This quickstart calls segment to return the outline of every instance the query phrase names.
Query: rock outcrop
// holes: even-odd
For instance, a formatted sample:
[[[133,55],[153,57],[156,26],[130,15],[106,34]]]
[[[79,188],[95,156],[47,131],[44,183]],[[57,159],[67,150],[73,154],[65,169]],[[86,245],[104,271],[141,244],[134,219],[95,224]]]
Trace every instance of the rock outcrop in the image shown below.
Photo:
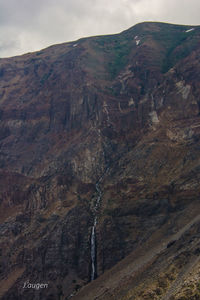
[[[195,271],[195,280],[191,278],[189,271],[193,264],[198,264],[199,247],[198,243],[200,179],[199,149],[200,145],[200,27],[185,26],[146,22],[135,26],[119,34],[86,38],[73,42],[52,46],[41,51],[17,57],[0,59],[0,255],[0,300],[82,299],[120,299],[168,299],[175,296],[184,279],[181,272],[187,275],[188,287],[192,279],[193,285],[191,295],[198,291],[199,273]],[[96,271],[98,279],[91,283],[91,262],[90,245],[97,191],[95,185],[104,174],[99,186],[102,192],[96,228]],[[144,264],[140,263],[140,253],[146,253]],[[151,279],[158,273],[163,282]],[[37,289],[32,287],[37,283],[45,285]]]

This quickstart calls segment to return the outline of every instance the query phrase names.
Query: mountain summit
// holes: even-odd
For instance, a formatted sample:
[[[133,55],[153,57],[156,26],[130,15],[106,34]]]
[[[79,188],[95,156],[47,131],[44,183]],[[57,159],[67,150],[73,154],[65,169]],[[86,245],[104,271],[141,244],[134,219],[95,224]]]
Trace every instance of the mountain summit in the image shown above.
[[[200,222],[199,200],[200,190],[200,164],[199,159],[200,137],[200,27],[151,22],[146,22],[137,25],[119,34],[84,38],[77,41],[56,45],[40,51],[11,58],[0,59],[0,249],[0,300],[7,300],[79,300],[111,300],[176,299],[199,300],[199,264],[200,242],[199,238]]]

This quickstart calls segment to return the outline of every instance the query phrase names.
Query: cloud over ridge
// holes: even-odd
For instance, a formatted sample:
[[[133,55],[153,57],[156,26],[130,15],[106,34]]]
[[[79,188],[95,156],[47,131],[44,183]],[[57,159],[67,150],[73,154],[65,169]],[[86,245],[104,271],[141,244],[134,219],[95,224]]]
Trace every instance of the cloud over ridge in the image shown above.
[[[135,0],[111,0],[109,1],[103,0],[35,0],[34,2],[29,0],[2,0],[0,3],[0,57],[5,57],[17,55],[31,51],[35,51],[53,44],[74,40],[86,36],[115,33],[119,32],[128,28],[139,22],[148,21],[159,21],[182,24],[195,25],[199,25],[199,20],[200,2],[197,0]]]

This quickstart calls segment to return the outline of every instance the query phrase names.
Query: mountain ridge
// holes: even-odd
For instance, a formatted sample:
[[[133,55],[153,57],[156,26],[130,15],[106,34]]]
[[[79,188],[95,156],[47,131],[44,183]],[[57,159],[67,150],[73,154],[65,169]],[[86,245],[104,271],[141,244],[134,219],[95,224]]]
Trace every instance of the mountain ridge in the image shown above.
[[[0,267],[0,295],[1,300],[44,299],[70,299],[71,294],[77,297],[94,286],[93,300],[107,273],[113,280],[113,287],[107,285],[104,296],[96,299],[162,299],[186,266],[186,262],[198,258],[198,220],[188,229],[188,235],[183,232],[174,243],[174,236],[199,214],[199,173],[200,113],[199,87],[200,27],[146,22],[116,35],[86,38],[73,42],[52,46],[40,51],[18,57],[0,59],[0,234]],[[132,279],[134,272],[127,274],[129,257],[133,257],[130,265],[137,261],[137,253],[144,252],[149,247],[159,247],[162,239],[166,240],[161,252],[144,266],[144,271],[139,275],[138,289],[134,290]],[[97,221],[95,228],[95,268],[98,279],[91,283],[91,236],[96,215]],[[23,288],[26,281],[48,283],[49,288],[38,291]],[[123,283],[128,275],[129,284],[124,290],[117,277],[117,263],[124,265]],[[163,275],[162,287],[158,279],[159,273]],[[190,293],[199,290],[195,284]],[[150,281],[149,273],[155,280]],[[142,288],[141,281],[147,286]],[[161,262],[167,257],[166,263]]]

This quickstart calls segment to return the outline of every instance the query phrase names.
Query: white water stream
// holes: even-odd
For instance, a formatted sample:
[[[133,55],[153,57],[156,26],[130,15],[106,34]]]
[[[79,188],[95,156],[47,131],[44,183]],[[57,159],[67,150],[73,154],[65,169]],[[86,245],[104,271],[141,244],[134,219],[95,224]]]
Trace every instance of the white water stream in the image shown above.
[[[93,209],[94,215],[94,219],[92,228],[91,233],[90,247],[91,257],[91,281],[92,281],[96,278],[97,274],[96,265],[96,234],[97,216],[100,204],[102,197],[102,192],[100,187],[100,183],[103,179],[109,168],[107,168],[103,175],[100,178],[97,182],[95,186],[97,195],[97,198]]]
[[[92,229],[91,238],[91,263],[92,267],[91,274],[91,280],[92,282],[95,278],[96,274],[96,246],[96,218],[96,216],[94,222]]]

